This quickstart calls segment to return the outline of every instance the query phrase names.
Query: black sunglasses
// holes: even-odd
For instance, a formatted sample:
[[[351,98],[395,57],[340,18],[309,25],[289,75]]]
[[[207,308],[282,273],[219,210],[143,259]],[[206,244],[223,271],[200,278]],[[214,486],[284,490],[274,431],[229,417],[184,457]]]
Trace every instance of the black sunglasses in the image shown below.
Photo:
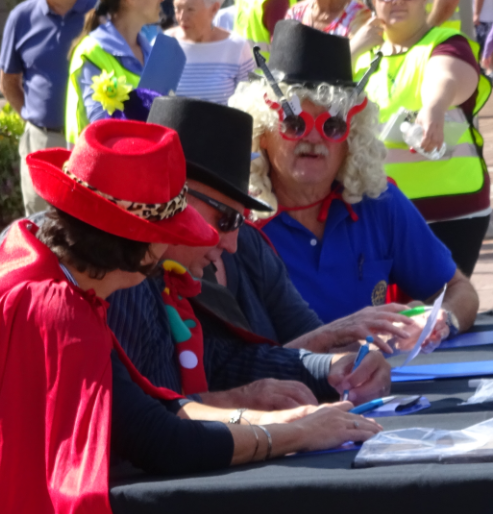
[[[231,207],[208,196],[192,189],[188,189],[188,193],[209,205],[221,213],[222,215],[218,222],[219,229],[223,232],[231,232],[236,230],[244,223],[245,219],[244,215]]]

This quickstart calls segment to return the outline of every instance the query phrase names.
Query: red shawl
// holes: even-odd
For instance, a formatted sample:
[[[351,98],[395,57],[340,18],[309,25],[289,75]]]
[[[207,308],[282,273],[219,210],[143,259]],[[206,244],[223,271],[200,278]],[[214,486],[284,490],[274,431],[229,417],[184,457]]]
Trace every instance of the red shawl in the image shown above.
[[[129,370],[132,377],[147,393],[159,398],[174,399],[182,396],[163,388],[157,388],[139,374],[124,353],[106,322],[107,303],[96,296],[92,290],[86,292],[68,283],[53,253],[33,236],[38,228],[26,220],[14,224],[0,248],[0,499],[2,514],[34,513],[39,514],[110,514],[111,510],[108,497],[108,479],[112,378],[110,351],[116,349]]]

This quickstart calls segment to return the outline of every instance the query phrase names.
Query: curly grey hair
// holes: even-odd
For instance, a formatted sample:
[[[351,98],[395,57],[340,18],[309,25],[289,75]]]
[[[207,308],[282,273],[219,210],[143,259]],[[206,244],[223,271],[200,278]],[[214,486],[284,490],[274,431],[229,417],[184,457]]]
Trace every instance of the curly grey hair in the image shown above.
[[[386,151],[384,144],[377,138],[378,128],[378,107],[369,100],[367,107],[352,118],[348,140],[348,156],[335,178],[344,185],[343,197],[346,202],[354,204],[361,201],[364,195],[376,199],[387,187],[387,182],[383,167]],[[248,83],[244,82],[239,84],[234,95],[230,98],[228,105],[249,113],[254,121],[252,151],[261,155],[251,163],[250,188],[251,194],[269,203],[276,212],[278,204],[269,176],[269,162],[266,152],[260,148],[259,139],[266,131],[276,129],[278,122],[277,113],[267,105],[264,99],[265,93],[272,101],[277,101],[271,89],[263,79]],[[350,107],[352,89],[323,84],[314,89],[309,89],[300,84],[288,85],[281,83],[284,95],[289,99],[295,94],[299,97],[300,101],[307,100],[327,108],[335,105],[346,114]],[[272,213],[255,212],[254,216],[259,218],[272,216]],[[364,92],[358,98],[359,103],[364,100]]]

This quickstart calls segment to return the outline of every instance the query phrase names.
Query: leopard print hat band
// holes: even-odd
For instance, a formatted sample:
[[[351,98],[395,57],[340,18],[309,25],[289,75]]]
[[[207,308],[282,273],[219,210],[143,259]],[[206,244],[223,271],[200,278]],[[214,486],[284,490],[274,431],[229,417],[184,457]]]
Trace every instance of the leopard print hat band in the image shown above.
[[[115,204],[122,209],[131,213],[143,219],[150,221],[159,221],[171,218],[176,214],[183,211],[187,206],[186,195],[188,188],[186,183],[181,191],[176,197],[165,203],[155,204],[142,203],[118,199],[110,195],[98,190],[86,182],[80,179],[71,172],[68,168],[68,161],[63,164],[63,170],[66,175],[77,183],[85,187],[100,196]]]

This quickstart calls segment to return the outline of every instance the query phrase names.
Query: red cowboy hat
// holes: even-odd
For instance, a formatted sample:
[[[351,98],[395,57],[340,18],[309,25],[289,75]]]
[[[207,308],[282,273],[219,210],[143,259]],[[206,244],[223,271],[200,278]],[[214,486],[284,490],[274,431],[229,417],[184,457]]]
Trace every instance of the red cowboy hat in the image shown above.
[[[186,165],[178,135],[175,131],[158,125],[139,122],[107,119],[95,122],[87,127],[78,140],[72,152],[64,149],[48,149],[35,152],[26,157],[34,187],[38,194],[51,205],[103,231],[132,240],[151,243],[155,242],[193,246],[214,246],[218,241],[218,235],[192,207],[186,205]]]

